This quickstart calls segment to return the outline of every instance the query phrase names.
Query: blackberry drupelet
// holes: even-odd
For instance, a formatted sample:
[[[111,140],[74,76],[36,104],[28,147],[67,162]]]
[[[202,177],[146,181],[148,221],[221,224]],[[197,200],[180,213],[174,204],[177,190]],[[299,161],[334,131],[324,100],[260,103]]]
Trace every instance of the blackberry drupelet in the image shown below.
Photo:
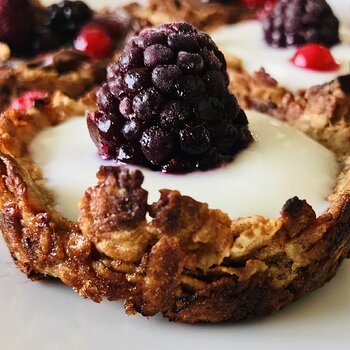
[[[332,10],[325,0],[281,0],[275,4],[274,9],[263,19],[263,26],[265,41],[270,45],[276,47],[298,46],[307,43],[317,43],[329,47],[333,46],[339,42],[339,36],[338,32],[339,22],[333,13]]]
[[[8,44],[15,54],[21,54],[26,53],[34,36],[35,19],[33,6],[29,0],[0,0],[0,41]]]
[[[47,24],[48,28],[54,32],[57,36],[61,38],[62,42],[65,42],[73,40],[82,26],[91,20],[93,13],[91,9],[82,1],[71,1],[65,0],[50,6],[47,8],[48,14]]]
[[[228,90],[229,79],[226,70],[226,62],[223,55],[209,36],[186,23],[171,23],[144,30],[127,44],[118,61],[107,68],[107,81],[97,93],[98,112],[88,114],[88,125],[91,136],[96,145],[101,156],[120,160],[124,162],[143,165],[155,170],[174,173],[183,173],[195,170],[205,170],[217,167],[232,160],[235,154],[248,145],[253,139],[248,129],[248,120],[234,97]]]

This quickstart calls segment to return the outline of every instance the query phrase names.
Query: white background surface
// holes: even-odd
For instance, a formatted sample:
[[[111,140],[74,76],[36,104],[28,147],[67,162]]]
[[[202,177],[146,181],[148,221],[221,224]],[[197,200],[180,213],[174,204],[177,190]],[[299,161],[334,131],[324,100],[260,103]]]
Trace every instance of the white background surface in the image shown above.
[[[324,287],[272,316],[265,318],[237,324],[205,325],[192,326],[170,323],[165,319],[158,317],[147,319],[140,316],[129,317],[124,314],[121,303],[105,302],[99,305],[83,299],[68,288],[56,282],[31,282],[15,268],[4,243],[0,237],[0,350],[81,350],[117,349],[122,350],[156,350],[160,349],[173,350],[189,349],[194,350],[218,349],[222,350],[235,349],[243,350],[250,349],[276,350],[315,349],[319,350],[337,348],[350,349],[350,263],[346,262],[333,280]],[[99,3],[115,4],[119,1],[93,1],[88,1],[96,6]]]
[[[345,350],[350,348],[349,326],[350,322],[350,266],[349,262],[342,266],[336,277],[324,287],[274,315],[265,318],[234,324],[204,325],[186,325],[171,323],[159,316],[149,319],[138,316],[125,316],[121,302],[105,302],[99,305],[83,299],[70,289],[54,281],[32,283],[15,268],[1,239],[0,240],[0,349],[5,350],[98,350],[107,349],[130,350],[210,350],[214,349],[227,350],[231,349],[248,350],[256,349],[263,350],[282,350],[309,349],[325,350],[341,348]]]

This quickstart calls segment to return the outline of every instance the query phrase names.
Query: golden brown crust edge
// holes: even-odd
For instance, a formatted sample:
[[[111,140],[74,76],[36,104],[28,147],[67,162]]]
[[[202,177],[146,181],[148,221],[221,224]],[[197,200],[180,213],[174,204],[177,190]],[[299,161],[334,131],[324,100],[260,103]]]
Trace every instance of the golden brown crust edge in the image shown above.
[[[254,17],[254,13],[238,3],[224,4],[217,2],[205,3],[199,0],[148,0],[146,8],[140,7],[140,16],[146,18],[155,24],[177,21],[184,21],[192,24],[197,28],[201,30],[209,30],[228,23],[232,23],[244,18]]]
[[[57,90],[72,98],[77,98],[81,96],[105,79],[106,71],[107,59],[96,61],[91,59],[83,53],[73,49],[63,49],[55,52],[45,54],[32,59],[22,60],[21,63],[10,63],[0,67],[0,80],[1,88],[3,93],[0,102],[0,108],[3,109],[8,105],[12,98],[16,97],[25,91],[32,90],[43,90],[52,93]]]
[[[287,201],[278,220],[270,220],[259,216],[232,220],[219,210],[209,210],[207,205],[182,196],[178,192],[163,190],[159,202],[148,206],[146,193],[141,189],[142,177],[138,172],[129,173],[120,168],[100,168],[97,186],[88,190],[81,202],[81,213],[79,224],[67,221],[52,209],[52,202],[48,193],[42,190],[42,181],[39,170],[25,158],[27,144],[36,132],[47,125],[55,124],[86,106],[82,103],[75,103],[59,94],[54,96],[49,106],[23,114],[9,110],[1,118],[1,151],[9,155],[1,154],[0,209],[0,228],[18,267],[32,279],[47,275],[59,278],[85,297],[98,301],[105,297],[111,300],[125,299],[128,312],[138,311],[147,316],[160,312],[172,320],[191,323],[203,321],[216,322],[227,320],[239,320],[270,313],[321,286],[333,276],[342,260],[347,256],[350,246],[350,176],[348,168],[348,154],[338,153],[342,166],[342,172],[331,199],[331,206],[325,214],[317,218],[313,210],[307,203],[296,198]],[[320,88],[323,95],[327,90],[329,96],[337,96],[336,102],[326,116],[333,126],[349,117],[349,111],[342,108],[348,99],[335,82]],[[298,119],[306,118],[305,110],[310,94],[305,92]],[[145,218],[147,212],[153,218],[149,223]]]
[[[1,230],[18,267],[32,279],[47,275],[59,278],[85,297],[100,301],[105,297],[111,300],[126,299],[129,312],[136,310],[147,316],[162,312],[172,320],[191,323],[202,321],[217,322],[225,320],[239,320],[271,313],[317,288],[333,277],[339,265],[349,252],[350,242],[349,224],[350,212],[349,196],[341,197],[327,213],[316,219],[313,211],[307,203],[296,198],[289,200],[283,209],[281,218],[275,221],[259,217],[255,217],[231,221],[223,212],[208,209],[206,205],[182,196],[176,191],[162,191],[161,200],[147,208],[145,192],[140,188],[142,178],[138,172],[129,173],[119,168],[102,168],[99,174],[99,185],[88,190],[81,204],[81,232],[78,225],[68,222],[50,209],[35,185],[24,171],[26,165],[16,163],[11,157],[1,155]],[[147,211],[154,219],[148,224],[145,219]]]

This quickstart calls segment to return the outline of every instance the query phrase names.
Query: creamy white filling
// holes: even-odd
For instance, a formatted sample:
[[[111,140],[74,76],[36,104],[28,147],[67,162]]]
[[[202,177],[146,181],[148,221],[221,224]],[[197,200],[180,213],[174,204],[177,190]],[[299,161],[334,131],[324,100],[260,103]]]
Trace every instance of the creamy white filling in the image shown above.
[[[211,34],[213,39],[224,52],[233,54],[241,58],[244,65],[248,72],[252,73],[262,67],[282,85],[292,90],[309,87],[313,85],[323,84],[332,80],[341,75],[350,73],[350,45],[344,43],[334,46],[331,50],[333,56],[340,65],[340,69],[332,72],[319,72],[297,67],[289,61],[298,48],[287,48],[273,48],[267,45],[263,38],[263,32],[261,22],[255,20],[251,20],[232,25],[225,26]]]
[[[190,173],[185,175],[172,175],[141,169],[145,177],[144,188],[149,191],[149,202],[156,201],[159,197],[158,190],[164,188],[179,190],[182,194],[191,196],[197,200],[208,203],[211,208],[220,208],[234,218],[258,214],[273,218],[277,217],[285,201],[294,196],[307,200],[314,208],[318,214],[324,212],[328,204],[326,198],[334,185],[338,168],[337,162],[333,153],[295,129],[266,115],[251,111],[247,111],[250,127],[256,141],[249,147],[238,155],[233,162],[225,166],[211,171]],[[56,209],[69,219],[76,220],[78,216],[78,203],[85,190],[96,183],[95,174],[101,164],[115,165],[114,161],[104,161],[96,154],[96,148],[88,134],[85,118],[76,116],[56,127],[50,128],[40,133],[30,145],[30,151],[35,162],[40,166],[47,181],[48,188],[52,190],[56,201]]]

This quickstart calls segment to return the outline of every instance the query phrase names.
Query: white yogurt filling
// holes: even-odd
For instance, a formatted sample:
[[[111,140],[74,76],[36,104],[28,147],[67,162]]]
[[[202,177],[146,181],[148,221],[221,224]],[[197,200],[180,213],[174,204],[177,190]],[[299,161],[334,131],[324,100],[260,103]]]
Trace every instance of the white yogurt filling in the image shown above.
[[[160,189],[166,188],[180,191],[184,195],[188,195],[199,201],[207,202],[212,209],[218,208],[229,214],[231,218],[243,217],[257,214],[276,219],[285,201],[294,196],[307,200],[319,215],[329,206],[326,198],[333,188],[338,170],[338,165],[333,153],[302,133],[284,123],[257,112],[247,111],[250,127],[256,141],[238,155],[232,163],[214,170],[203,172],[195,172],[183,175],[173,175],[141,169],[145,177],[144,188],[149,191],[149,203],[158,200]],[[40,166],[47,181],[47,187],[53,192],[57,210],[72,221],[78,218],[78,203],[87,188],[96,184],[96,173],[101,165],[115,165],[114,161],[104,161],[97,155],[96,148],[89,135],[84,117],[74,117],[57,126],[49,128],[38,135],[30,145],[30,152],[35,162]]]
[[[272,48],[265,43],[263,36],[262,23],[254,19],[236,24],[225,26],[211,34],[213,39],[222,51],[235,55],[241,59],[246,69],[251,73],[258,70],[262,67],[283,86],[291,90],[295,90],[325,83],[334,79],[338,76],[350,73],[350,45],[342,43],[331,48],[332,55],[340,66],[339,70],[328,72],[319,72],[297,67],[289,61],[297,50],[297,47],[287,48]]]

